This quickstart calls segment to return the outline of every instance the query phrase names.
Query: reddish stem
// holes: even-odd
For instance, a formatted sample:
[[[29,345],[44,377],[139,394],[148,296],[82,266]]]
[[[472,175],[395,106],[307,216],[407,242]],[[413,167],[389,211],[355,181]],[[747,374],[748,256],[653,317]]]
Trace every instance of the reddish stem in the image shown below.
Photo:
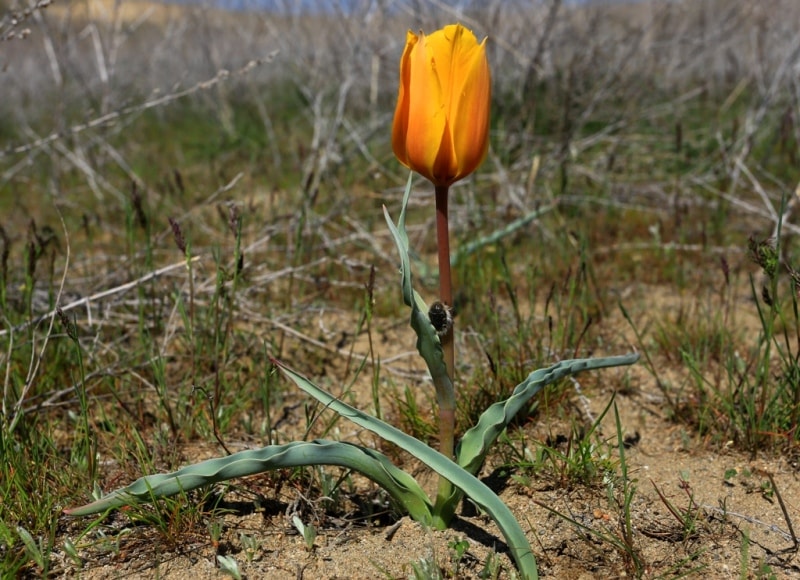
[[[448,186],[436,186],[435,193],[437,236],[440,292],[440,301],[448,308],[453,306],[449,242],[448,209]],[[452,327],[441,339],[444,357],[451,384],[446,392],[438,393],[439,412],[440,416],[440,452],[449,457],[453,457],[454,443],[455,401],[454,392],[455,376],[454,367],[454,350],[453,331]]]
[[[447,308],[452,308],[453,303],[449,240],[448,209],[448,196],[449,186],[436,186],[435,192],[437,236],[440,294],[440,300]],[[450,331],[441,338],[445,362],[451,382],[455,385],[454,353],[454,346],[453,341],[454,331],[452,326]]]
[[[449,380],[435,382],[436,392],[439,414],[439,452],[449,458],[454,458],[455,413],[454,334],[452,325],[450,330],[440,338]],[[448,186],[435,186],[435,193],[438,255],[439,268],[440,300],[448,309],[453,306],[450,260],[448,217]],[[456,490],[445,477],[440,477],[436,501],[433,512],[433,526],[438,529],[446,529],[456,507],[453,500]]]

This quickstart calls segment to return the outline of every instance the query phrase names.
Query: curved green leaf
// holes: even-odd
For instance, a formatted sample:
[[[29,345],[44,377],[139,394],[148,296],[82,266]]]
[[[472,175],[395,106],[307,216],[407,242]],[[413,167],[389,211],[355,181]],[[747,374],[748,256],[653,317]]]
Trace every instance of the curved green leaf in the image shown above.
[[[478,423],[464,434],[456,450],[457,463],[472,474],[476,474],[490,449],[498,437],[528,401],[544,387],[565,377],[587,370],[634,364],[640,358],[638,353],[625,355],[601,358],[564,360],[548,368],[536,370],[517,386],[510,397],[504,401],[495,403],[488,408],[480,417]]]
[[[417,336],[417,349],[425,360],[434,382],[444,385],[449,384],[452,393],[452,383],[447,371],[440,340],[428,316],[428,306],[419,294],[413,289],[409,253],[409,241],[405,227],[406,213],[407,206],[410,195],[413,173],[410,173],[409,179],[405,191],[397,226],[393,222],[386,207],[383,208],[385,218],[398,250],[401,263],[401,284],[404,303],[411,308],[411,316],[410,323]]]
[[[495,493],[473,475],[466,471],[453,461],[423,443],[394,427],[344,403],[318,387],[306,378],[278,361],[273,360],[274,364],[301,389],[340,415],[360,426],[401,447],[459,488],[492,517],[503,534],[522,577],[526,579],[538,578],[536,562],[525,534],[509,509]]]
[[[592,359],[579,359],[562,361],[548,368],[536,370],[517,386],[511,396],[504,401],[494,403],[483,413],[476,424],[463,435],[455,451],[457,463],[470,473],[476,476],[493,444],[517,414],[542,388],[567,376],[586,370],[634,364],[639,358],[638,353],[629,355]],[[463,496],[461,490],[454,490],[439,509],[434,508],[434,518],[440,518],[447,522],[452,516]]]
[[[392,464],[388,458],[379,452],[348,443],[323,440],[308,442],[295,442],[239,452],[226,457],[212,459],[185,467],[173,473],[152,475],[140,478],[125,488],[119,489],[92,503],[79,507],[64,510],[66,514],[74,516],[90,515],[133,503],[150,501],[154,498],[169,496],[233,478],[246,476],[280,468],[319,465],[335,465],[358,471],[385,489],[396,502],[406,510],[413,519],[425,523],[431,522],[431,504],[425,492],[412,477]]]

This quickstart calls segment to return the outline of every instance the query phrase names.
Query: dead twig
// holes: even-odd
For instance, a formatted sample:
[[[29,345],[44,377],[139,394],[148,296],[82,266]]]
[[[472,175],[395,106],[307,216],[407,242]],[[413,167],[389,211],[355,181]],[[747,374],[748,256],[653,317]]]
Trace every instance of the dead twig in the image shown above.
[[[84,305],[88,307],[91,303],[113,295],[122,293],[147,282],[175,269],[187,266],[186,260],[182,260],[181,262],[169,265],[149,273],[137,279],[119,286],[99,292],[87,297],[82,298],[60,307],[61,311],[67,311]],[[57,309],[53,309],[45,314],[10,329],[0,330],[0,336],[12,334],[48,319],[52,320],[57,313]],[[56,303],[60,296],[66,276],[66,267],[62,279],[62,285],[57,296]],[[191,261],[201,260],[201,256],[191,257]]]

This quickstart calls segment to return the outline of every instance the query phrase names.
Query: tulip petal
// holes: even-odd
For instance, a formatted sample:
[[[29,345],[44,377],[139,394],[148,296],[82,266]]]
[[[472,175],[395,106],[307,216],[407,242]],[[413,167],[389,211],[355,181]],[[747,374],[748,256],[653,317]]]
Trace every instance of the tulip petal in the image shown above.
[[[453,82],[454,89],[450,107],[450,122],[453,129],[453,147],[457,153],[458,174],[455,179],[459,179],[474,171],[484,159],[488,148],[489,119],[491,96],[491,81],[488,63],[485,52],[485,40],[462,55],[467,62],[457,68],[465,75]]]
[[[427,37],[427,42],[430,52],[436,56],[436,67],[443,86],[442,101],[447,111],[451,110],[454,88],[458,86],[459,76],[463,74],[463,66],[468,65],[470,59],[465,59],[463,53],[470,48],[470,36],[472,46],[478,46],[473,34],[460,25],[449,25]]]
[[[416,170],[433,181],[433,168],[440,153],[440,147],[447,122],[447,113],[443,99],[443,84],[440,79],[434,53],[431,49],[428,37],[421,33],[417,44],[411,52],[409,60],[410,67],[409,92],[409,114],[406,147],[407,155],[414,165]]]
[[[449,25],[428,37],[431,49],[436,55],[436,64],[443,87],[442,97],[445,109],[448,113],[448,125],[449,139],[443,137],[441,144],[447,148],[448,152],[440,151],[435,174],[438,179],[452,183],[473,172],[484,159],[488,146],[488,133],[491,79],[485,51],[485,40],[479,44],[473,33],[460,25]],[[450,168],[444,170],[449,154]]]
[[[409,167],[409,160],[406,145],[410,108],[409,90],[410,82],[410,55],[417,43],[418,37],[408,30],[406,45],[400,63],[400,80],[398,92],[398,99],[393,123],[392,136],[393,151],[400,162]]]

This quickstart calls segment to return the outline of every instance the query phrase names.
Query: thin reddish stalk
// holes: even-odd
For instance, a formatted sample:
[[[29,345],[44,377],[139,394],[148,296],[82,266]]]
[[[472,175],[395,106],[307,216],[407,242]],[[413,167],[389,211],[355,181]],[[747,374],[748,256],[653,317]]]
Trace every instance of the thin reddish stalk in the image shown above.
[[[454,333],[452,325],[450,329],[445,335],[440,337],[447,371],[450,381],[439,381],[435,383],[437,400],[439,411],[439,452],[449,458],[454,458],[455,402],[454,386],[455,382],[454,363]],[[440,301],[448,308],[453,306],[449,243],[448,208],[448,186],[435,186],[435,195],[437,235],[440,293]],[[440,477],[436,503],[434,507],[434,527],[443,528],[447,526],[452,514],[449,507],[453,503],[450,499],[455,490],[450,482],[445,477]]]
[[[440,294],[440,301],[451,309],[453,304],[452,282],[450,260],[448,214],[448,196],[449,186],[436,186],[435,191],[437,238]],[[455,378],[454,367],[453,330],[451,330],[442,339],[445,358],[448,374],[453,382]]]

